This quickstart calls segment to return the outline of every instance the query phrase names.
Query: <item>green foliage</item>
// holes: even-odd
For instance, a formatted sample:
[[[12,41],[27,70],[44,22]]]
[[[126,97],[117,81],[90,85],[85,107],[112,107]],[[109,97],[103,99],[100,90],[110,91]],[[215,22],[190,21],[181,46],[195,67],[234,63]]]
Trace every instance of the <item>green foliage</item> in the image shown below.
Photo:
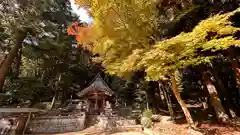
[[[143,117],[153,118],[152,117],[153,112],[152,114],[152,110],[148,109],[145,109],[143,112]]]
[[[134,88],[133,86],[135,85],[134,82],[132,82],[128,80],[124,80],[124,79],[117,76],[111,76],[105,75],[105,80],[108,85],[114,90],[116,95],[118,95],[118,102],[122,105],[131,105],[133,102],[133,94]]]
[[[4,35],[0,37],[1,46],[0,53],[9,52],[10,48],[14,45],[16,30],[27,27],[33,31],[33,33],[29,33],[23,44],[20,71],[19,76],[15,77],[12,75],[12,71],[9,70],[9,73],[5,82],[3,98],[5,104],[18,104],[30,100],[32,104],[42,101],[49,101],[56,92],[58,93],[58,100],[61,99],[61,94],[66,99],[73,91],[69,89],[73,81],[79,80],[81,85],[85,85],[85,78],[94,76],[95,72],[94,65],[90,65],[89,60],[90,54],[78,49],[72,47],[73,39],[69,37],[66,30],[69,23],[76,19],[69,9],[68,1],[62,0],[55,0],[51,1],[47,0],[39,1],[12,1],[8,0],[0,2],[0,7],[4,6],[4,8],[0,8],[0,15],[3,19],[0,20],[0,29],[3,28],[4,32],[7,36]],[[90,75],[80,77],[75,74],[78,72],[85,73]],[[2,48],[2,43],[6,49]],[[63,77],[59,80],[60,75]]]
[[[51,91],[38,80],[36,79],[38,78],[30,77],[23,77],[16,79],[17,78],[12,78],[10,77],[14,74],[9,74],[7,79],[5,80],[4,91],[5,92],[3,96],[1,98],[1,105],[16,105],[24,103],[28,101],[32,102],[31,103],[42,100],[45,100],[49,98],[48,96],[51,95]]]
[[[152,110],[149,109],[145,109],[143,112],[141,120],[141,125],[145,128],[150,128],[151,127],[153,123],[152,122]]]
[[[182,33],[175,37],[170,39],[159,42],[153,49],[147,51],[141,55],[143,59],[136,61],[136,68],[146,68],[147,76],[147,80],[158,80],[163,78],[167,74],[171,74],[175,70],[184,68],[191,65],[198,65],[204,63],[210,62],[213,57],[206,57],[200,55],[199,50],[203,53],[207,50],[209,50],[213,52],[219,50],[226,49],[232,45],[239,45],[240,41],[234,38],[234,33],[240,30],[240,28],[235,27],[231,25],[230,17],[240,10],[239,9],[232,12],[224,14],[219,14],[202,21],[194,28],[192,32],[186,33]],[[211,35],[212,32],[215,35]]]
[[[142,117],[141,120],[141,125],[145,128],[151,128],[153,123],[151,119],[151,118],[146,117]]]
[[[148,88],[148,83],[143,81],[137,82],[136,80],[135,84],[136,86],[134,90],[134,106],[135,108],[143,110],[143,109],[147,107],[148,101],[147,96],[148,92],[147,94]]]

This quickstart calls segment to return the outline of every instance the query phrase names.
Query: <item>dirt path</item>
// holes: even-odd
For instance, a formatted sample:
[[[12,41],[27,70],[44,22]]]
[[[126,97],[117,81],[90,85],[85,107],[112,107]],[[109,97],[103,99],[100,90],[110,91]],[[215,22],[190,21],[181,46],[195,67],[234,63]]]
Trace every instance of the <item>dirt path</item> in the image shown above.
[[[197,131],[189,129],[187,125],[185,124],[164,124],[158,123],[154,125],[154,131],[157,132],[162,133],[168,135],[240,135],[240,128],[226,127],[221,126],[217,125],[203,124],[199,127],[199,131]]]
[[[88,128],[82,131],[76,132],[65,133],[57,134],[51,134],[54,135],[240,135],[240,129],[235,128],[231,127],[221,127],[223,126],[205,124],[199,127],[201,129],[200,132],[192,130],[190,130],[186,124],[170,124],[172,123],[165,124],[159,123],[155,123],[153,129],[147,130],[144,131],[146,132],[139,131],[139,127],[138,129],[131,128],[133,129],[120,129],[113,131],[101,129],[93,127]]]

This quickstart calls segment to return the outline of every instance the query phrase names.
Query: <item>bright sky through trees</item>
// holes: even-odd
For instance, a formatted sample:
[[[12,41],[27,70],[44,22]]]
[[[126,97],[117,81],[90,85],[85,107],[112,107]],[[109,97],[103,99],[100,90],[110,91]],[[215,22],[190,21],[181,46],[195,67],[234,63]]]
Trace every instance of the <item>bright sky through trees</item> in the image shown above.
[[[78,6],[79,5],[76,5],[74,0],[70,0],[71,6],[72,9],[74,13],[76,13],[79,17],[80,20],[84,22],[91,23],[93,20],[94,19],[90,17],[86,9],[83,8]]]

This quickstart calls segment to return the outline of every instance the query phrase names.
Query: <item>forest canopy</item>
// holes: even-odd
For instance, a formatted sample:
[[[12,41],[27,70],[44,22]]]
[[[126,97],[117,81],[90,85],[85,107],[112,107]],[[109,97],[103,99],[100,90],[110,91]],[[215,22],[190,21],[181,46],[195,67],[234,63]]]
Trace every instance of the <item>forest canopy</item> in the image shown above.
[[[212,63],[221,56],[226,56],[232,62],[235,60],[231,54],[231,47],[239,47],[240,41],[237,34],[240,31],[239,27],[235,25],[233,18],[238,16],[240,9],[236,7],[231,10],[226,7],[222,13],[218,9],[210,9],[210,5],[214,6],[220,4],[217,2],[211,2],[203,6],[199,4],[184,1],[179,5],[176,3],[167,4],[162,1],[123,1],[119,2],[115,1],[100,1],[96,0],[90,1],[80,1],[76,0],[76,3],[87,8],[94,19],[94,21],[90,26],[86,35],[95,35],[94,38],[90,38],[80,37],[80,34],[75,34],[81,46],[83,41],[92,47],[92,52],[99,55],[94,58],[97,62],[101,62],[105,68],[107,73],[123,77],[132,76],[132,73],[142,71],[146,73],[145,79],[148,81],[160,81],[169,76],[171,83],[173,92],[184,113],[189,124],[192,125],[193,121],[187,108],[179,93],[182,88],[178,81],[178,77],[181,73],[180,71],[190,67],[200,70],[202,78],[203,84],[205,84],[210,95],[210,99],[215,110],[217,119],[222,123],[229,123],[229,118],[220,100],[217,101],[217,91],[212,82],[211,75],[206,67],[212,67]],[[175,36],[167,36],[163,31],[162,26],[169,30],[175,30]],[[204,11],[202,16],[198,18],[198,22],[189,22],[193,17],[193,13],[196,17],[202,9]],[[181,30],[179,29],[181,22],[186,24],[181,24],[187,28]],[[237,76],[238,70],[233,67]],[[172,24],[174,28],[166,27]],[[181,6],[176,9],[175,5]],[[169,7],[168,11],[164,6]],[[224,4],[233,4],[224,2]],[[81,33],[80,29],[77,33]],[[215,11],[212,13],[209,11]],[[162,12],[160,11],[166,9]]]
[[[113,0],[75,0],[75,4],[86,10],[93,19],[92,23],[84,23],[72,10],[70,1],[62,0],[43,0],[39,1],[23,0],[5,0],[0,2],[0,59],[0,106],[9,107],[24,106],[29,103],[28,107],[42,108],[38,105],[46,101],[51,103],[47,109],[54,109],[62,107],[70,100],[79,98],[77,93],[89,85],[92,79],[99,74],[114,92],[114,103],[125,109],[129,107],[133,110],[139,110],[145,112],[143,117],[153,117],[153,114],[159,114],[164,113],[171,116],[172,121],[176,121],[179,114],[183,114],[191,127],[195,126],[194,122],[200,119],[213,119],[222,124],[232,124],[240,114],[240,59],[239,55],[240,35],[240,15],[239,0],[216,1],[190,0],[123,0],[119,1]],[[147,124],[152,124],[152,118],[145,118]],[[61,101],[61,105],[55,106],[56,101]],[[199,113],[201,116],[206,114],[206,118],[199,117]]]
[[[157,14],[152,14],[152,12],[157,12],[156,5],[156,3],[148,1],[147,5],[145,1],[138,2],[133,0],[131,4],[125,5],[125,2],[102,2],[98,3],[97,0],[86,4],[84,1],[77,1],[77,3],[84,4],[89,7],[94,18],[95,22],[88,27],[88,32],[85,30],[76,30],[75,32],[76,38],[82,45],[81,41],[88,40],[88,45],[91,45],[93,49],[93,53],[99,54],[99,57],[94,59],[100,60],[106,69],[107,73],[121,75],[139,70],[146,70],[148,80],[158,80],[163,78],[167,74],[173,70],[186,68],[186,67],[208,62],[215,57],[203,55],[201,54],[207,51],[215,52],[217,51],[226,49],[232,46],[239,46],[240,41],[236,39],[235,35],[240,29],[240,28],[233,26],[231,19],[235,14],[239,12],[239,8],[229,13],[215,15],[199,22],[191,32],[183,32],[175,37],[158,41],[156,39],[153,35],[158,25],[158,19]],[[97,35],[94,38],[90,38],[92,41],[85,37],[80,35],[81,33],[86,36],[85,33]],[[136,13],[140,11],[144,12],[141,15]],[[131,5],[132,10],[128,9]],[[108,21],[113,21],[109,23],[105,23]],[[115,6],[120,4],[122,6]],[[145,5],[143,7],[138,5]],[[133,17],[134,14],[137,17]]]

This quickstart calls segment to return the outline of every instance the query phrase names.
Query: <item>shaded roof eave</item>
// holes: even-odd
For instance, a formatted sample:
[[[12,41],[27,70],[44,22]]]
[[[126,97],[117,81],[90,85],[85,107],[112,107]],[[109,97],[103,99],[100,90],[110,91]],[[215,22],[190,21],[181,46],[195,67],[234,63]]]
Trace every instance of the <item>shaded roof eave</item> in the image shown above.
[[[87,94],[90,89],[94,89],[93,88],[103,92],[105,92],[103,93],[109,96],[112,96],[114,93],[109,87],[100,75],[99,72],[95,77],[89,84],[89,86],[85,88],[81,91],[77,93],[77,96],[82,97]],[[103,84],[103,87],[105,88],[97,88],[100,86],[96,86],[93,84],[97,81],[98,81],[99,78],[100,80]]]

